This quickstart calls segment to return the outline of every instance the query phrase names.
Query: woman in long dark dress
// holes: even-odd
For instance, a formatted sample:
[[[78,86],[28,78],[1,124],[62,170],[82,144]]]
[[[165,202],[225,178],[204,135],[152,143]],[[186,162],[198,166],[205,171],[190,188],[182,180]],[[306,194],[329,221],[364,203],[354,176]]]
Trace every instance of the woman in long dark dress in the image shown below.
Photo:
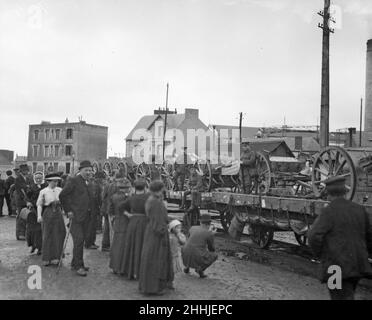
[[[121,266],[120,273],[131,279],[138,279],[144,236],[147,224],[147,220],[145,208],[145,204],[150,195],[145,191],[146,183],[144,180],[137,180],[134,182],[135,194],[125,201],[121,208],[129,218],[129,222],[124,245],[124,254]]]
[[[131,185],[128,179],[123,178],[116,181],[116,190],[111,196],[109,200],[108,207],[109,219],[113,219],[113,235],[112,242],[110,250],[110,259],[109,266],[112,270],[114,274],[120,273],[120,268],[124,252],[124,246],[126,233],[129,221],[129,219],[120,208],[125,201],[129,197],[131,189]]]
[[[48,186],[48,184],[44,182],[44,174],[41,172],[37,172],[33,174],[34,178],[34,184],[30,186],[29,199],[33,206],[28,215],[26,221],[26,238],[28,246],[31,247],[31,255],[37,248],[37,254],[41,256],[42,244],[42,231],[41,224],[37,220],[37,201],[41,190]]]
[[[62,253],[66,230],[63,218],[61,205],[59,199],[59,195],[62,190],[60,187],[57,187],[58,182],[61,178],[56,174],[48,174],[45,178],[49,186],[40,191],[37,202],[38,216],[38,222],[42,224],[42,260],[44,266],[53,265],[58,265]]]
[[[171,286],[174,278],[172,259],[168,229],[168,223],[167,210],[163,200],[163,192],[164,184],[160,181],[153,181],[150,185],[150,190],[151,194],[145,205],[146,214],[148,219],[148,223],[146,227],[142,252],[141,259],[141,263],[139,275],[139,289],[142,294],[155,294],[159,295],[165,293],[165,290]]]

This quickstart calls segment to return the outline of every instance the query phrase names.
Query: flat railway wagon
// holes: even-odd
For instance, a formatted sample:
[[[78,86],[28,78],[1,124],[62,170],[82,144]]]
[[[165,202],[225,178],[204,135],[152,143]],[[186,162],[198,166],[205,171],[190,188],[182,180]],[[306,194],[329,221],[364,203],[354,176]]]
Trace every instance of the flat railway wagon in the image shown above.
[[[263,172],[264,176],[260,181],[265,181],[264,188],[259,188],[260,192],[248,194],[237,192],[218,190],[218,189],[200,193],[200,209],[215,210],[219,213],[222,226],[227,231],[234,216],[240,221],[250,224],[250,235],[253,241],[262,248],[269,248],[275,231],[293,231],[296,239],[300,245],[307,245],[307,232],[314,221],[324,207],[328,204],[324,190],[324,181],[328,178],[334,176],[341,176],[345,178],[347,191],[346,198],[364,206],[372,222],[372,149],[353,148],[347,149],[331,146],[322,150],[315,156],[309,175],[303,175],[296,172],[273,172],[271,168],[276,167],[265,153],[261,152],[258,158],[264,161],[265,168]],[[168,190],[166,196],[168,201],[174,203],[182,203],[183,192]],[[281,162],[292,162],[285,159],[280,158]],[[298,193],[299,188],[304,190]]]

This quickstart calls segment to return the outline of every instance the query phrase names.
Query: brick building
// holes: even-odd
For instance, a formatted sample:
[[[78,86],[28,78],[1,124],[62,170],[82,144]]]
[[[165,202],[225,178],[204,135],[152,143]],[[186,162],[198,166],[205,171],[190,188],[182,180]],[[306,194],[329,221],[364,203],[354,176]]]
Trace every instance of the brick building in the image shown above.
[[[61,171],[70,174],[75,173],[79,165],[82,160],[100,161],[106,159],[107,153],[108,127],[103,126],[88,124],[84,121],[74,122],[70,122],[66,119],[65,123],[53,123],[44,121],[39,124],[33,124],[29,126],[28,149],[27,162],[33,172],[38,171],[55,171],[53,172]]]

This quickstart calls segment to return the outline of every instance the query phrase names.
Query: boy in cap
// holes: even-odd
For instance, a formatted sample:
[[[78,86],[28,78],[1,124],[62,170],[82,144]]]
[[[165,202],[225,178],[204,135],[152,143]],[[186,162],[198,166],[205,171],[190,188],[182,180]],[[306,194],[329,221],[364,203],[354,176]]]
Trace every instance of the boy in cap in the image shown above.
[[[345,195],[347,191],[344,177],[340,176],[328,178],[325,182],[327,195],[330,202],[322,211],[313,224],[309,232],[309,244],[315,255],[321,259],[321,282],[326,283],[333,272],[329,272],[329,266],[340,266],[342,279],[341,288],[329,289],[330,296],[332,300],[353,300],[355,291],[360,278],[372,276],[372,269],[368,261],[368,255],[372,253],[372,232],[369,217],[364,207],[351,201],[345,199]]]

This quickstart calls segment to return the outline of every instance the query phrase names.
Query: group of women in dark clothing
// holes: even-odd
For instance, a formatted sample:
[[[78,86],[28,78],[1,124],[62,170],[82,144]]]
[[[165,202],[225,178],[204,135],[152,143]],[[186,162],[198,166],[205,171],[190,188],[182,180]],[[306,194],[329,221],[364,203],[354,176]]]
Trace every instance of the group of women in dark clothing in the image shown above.
[[[149,193],[146,192],[146,182],[138,179],[134,183],[134,194],[130,195],[131,185],[127,179],[121,178],[114,182],[115,188],[110,187],[112,191],[108,199],[109,218],[112,222],[113,236],[110,253],[110,267],[114,273],[126,277],[131,280],[139,280],[139,291],[145,294],[153,294],[158,295],[173,289],[174,272],[180,271],[173,266],[179,266],[178,245],[185,244],[182,253],[184,264],[183,272],[189,273],[190,268],[194,268],[201,278],[205,277],[203,271],[217,259],[217,255],[214,251],[213,238],[213,233],[210,229],[211,223],[210,216],[202,215],[201,220],[201,226],[191,228],[189,241],[181,234],[178,220],[169,222],[166,205],[163,198],[164,184],[159,180],[153,181],[149,187]]]

